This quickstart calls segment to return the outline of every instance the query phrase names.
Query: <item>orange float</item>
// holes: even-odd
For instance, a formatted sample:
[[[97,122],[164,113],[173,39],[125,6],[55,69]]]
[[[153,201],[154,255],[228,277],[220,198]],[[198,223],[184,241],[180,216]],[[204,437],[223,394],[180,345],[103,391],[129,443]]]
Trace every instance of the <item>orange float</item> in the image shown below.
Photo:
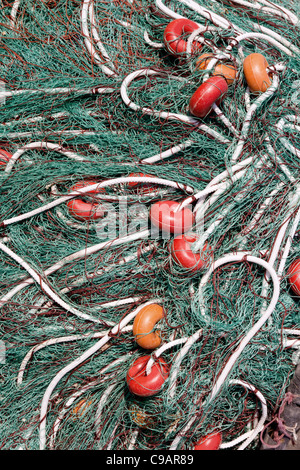
[[[160,333],[156,331],[154,332],[153,330],[157,322],[161,320],[164,316],[164,310],[160,305],[156,304],[153,304],[143,307],[136,316],[133,325],[133,334],[135,338],[138,345],[145,349],[155,349],[161,344],[161,340]]]
[[[231,64],[226,62],[227,63],[218,63],[214,66],[212,75],[220,75],[224,77],[227,82],[228,85],[231,85],[234,81],[236,79],[237,71],[235,66]],[[208,67],[210,60],[214,58],[213,54],[208,53],[204,53],[206,54],[203,54],[197,59],[196,64],[196,69],[204,70]]]
[[[252,53],[245,58],[243,64],[243,69],[246,81],[251,92],[255,94],[263,93],[270,87],[271,83],[270,77],[267,72],[268,63],[266,59],[262,54],[258,53]]]

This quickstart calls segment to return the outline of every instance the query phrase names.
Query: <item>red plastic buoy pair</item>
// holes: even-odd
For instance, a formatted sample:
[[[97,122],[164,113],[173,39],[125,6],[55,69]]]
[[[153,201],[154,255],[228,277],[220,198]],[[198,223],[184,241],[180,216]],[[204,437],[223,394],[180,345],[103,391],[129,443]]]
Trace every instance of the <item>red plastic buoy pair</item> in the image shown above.
[[[194,253],[191,248],[192,244],[197,241],[197,236],[190,231],[194,222],[194,215],[190,208],[186,207],[180,210],[180,203],[175,201],[166,201],[162,200],[152,205],[150,212],[150,219],[154,226],[169,234],[174,234],[178,235],[172,241],[170,250],[173,260],[180,266],[194,272],[203,269],[206,263],[211,256],[211,246],[210,248],[206,242],[202,253]]]
[[[189,106],[190,111],[194,116],[202,118],[206,116],[211,110],[212,105],[216,102],[220,102],[225,93],[227,92],[228,88],[226,79],[222,76],[217,76],[210,77],[210,78],[198,88],[191,98]],[[165,29],[163,38],[165,46],[170,53],[175,56],[179,56],[185,53],[187,49],[187,41],[185,37],[200,28],[198,24],[190,20],[182,18],[171,21]],[[201,52],[202,47],[198,42],[194,42],[191,49],[192,53]]]

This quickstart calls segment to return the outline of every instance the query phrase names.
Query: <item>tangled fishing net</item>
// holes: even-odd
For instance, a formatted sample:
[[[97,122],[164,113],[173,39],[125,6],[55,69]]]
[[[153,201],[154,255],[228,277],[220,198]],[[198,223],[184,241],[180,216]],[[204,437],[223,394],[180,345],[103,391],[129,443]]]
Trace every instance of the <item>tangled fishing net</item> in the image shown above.
[[[155,0],[3,0],[1,4],[0,101],[0,284],[1,288],[0,449],[193,450],[205,435],[221,436],[220,449],[259,449],[271,432],[272,448],[278,448],[282,434],[296,441],[300,423],[291,429],[279,414],[300,357],[299,299],[287,268],[300,257],[298,225],[300,216],[299,195],[300,118],[299,43],[299,2],[286,0],[277,5],[268,0],[251,1],[235,0]],[[167,233],[150,216],[159,201],[174,201],[179,220],[183,211],[192,215],[190,250],[202,269],[191,269],[179,263],[171,248],[177,233]],[[212,78],[226,80],[215,68],[218,62],[230,64],[236,73],[224,96],[202,117],[194,116],[188,104],[199,86]],[[156,348],[140,346],[133,324],[141,311],[154,304],[164,312],[143,335],[159,339]],[[265,89],[254,94],[245,78],[243,63],[251,53],[264,56]],[[180,32],[185,49],[174,51],[175,39],[166,44],[163,34],[170,23],[180,18],[195,22],[197,29]],[[135,376],[131,367],[143,359],[143,370]],[[198,63],[201,54],[211,54],[205,66]],[[160,384],[157,389],[147,381],[155,374]],[[300,392],[292,388],[288,403]]]

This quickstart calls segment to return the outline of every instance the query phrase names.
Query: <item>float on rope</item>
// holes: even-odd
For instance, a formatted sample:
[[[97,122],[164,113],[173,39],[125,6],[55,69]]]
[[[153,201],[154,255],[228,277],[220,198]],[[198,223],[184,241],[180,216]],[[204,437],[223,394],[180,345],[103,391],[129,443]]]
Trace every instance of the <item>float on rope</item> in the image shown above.
[[[252,53],[246,57],[243,63],[243,67],[244,75],[250,91],[254,94],[264,93],[271,85],[271,80],[269,75],[267,71],[268,63],[266,59],[262,54],[258,53]]]
[[[220,446],[222,442],[222,437],[221,433],[217,432],[216,433],[212,433],[208,435],[201,438],[194,446],[194,450],[219,450]]]
[[[169,23],[164,32],[163,39],[166,48],[173,56],[179,56],[185,53],[187,49],[187,41],[183,37],[191,33],[195,30],[199,29],[199,25],[191,20],[182,18],[173,20]],[[192,52],[196,53],[201,51],[202,47],[199,43],[195,43],[192,47]]]
[[[192,272],[195,272],[203,269],[207,262],[210,257],[211,249],[206,242],[202,253],[193,252],[190,246],[198,240],[198,236],[193,233],[186,233],[178,236],[173,239],[170,250],[172,258],[175,262],[177,264],[182,267],[187,269]]]
[[[2,149],[0,149],[0,166],[5,166],[11,158],[12,156],[12,154]]]
[[[212,76],[222,76],[226,81],[228,86],[232,85],[236,79],[237,74],[237,70],[235,64],[230,64],[227,60],[225,63],[218,63],[213,69]],[[196,62],[196,69],[202,70],[206,70],[208,66],[211,59],[214,59],[214,55],[211,53],[205,53],[198,58]]]
[[[295,259],[291,264],[288,269],[287,274],[288,281],[291,288],[291,289],[295,295],[300,296],[300,259]]]
[[[158,228],[164,232],[178,234],[182,234],[190,230],[194,222],[194,216],[192,212],[188,207],[178,210],[180,203],[172,200],[162,200],[152,205],[150,211],[150,218],[153,225]]]
[[[146,367],[151,356],[146,355],[138,358],[129,369],[127,373],[126,381],[129,389],[132,394],[142,397],[147,397],[155,395],[160,392],[165,382],[169,375],[169,367],[163,358],[156,359],[154,364],[153,364],[149,375],[146,375]]]
[[[147,194],[149,194],[153,192],[157,192],[158,188],[158,186],[153,184],[153,185],[148,184],[150,183],[129,182],[128,185],[131,188],[137,189],[138,193]],[[131,173],[127,176],[131,178],[138,177],[144,177],[151,178],[151,177],[155,178],[156,177],[148,174],[140,173]]]
[[[154,349],[161,345],[161,341],[160,331],[153,331],[154,327],[159,321],[163,319],[164,315],[164,308],[157,304],[152,304],[145,307],[139,312],[135,318],[133,325],[133,334],[138,345],[145,349]]]
[[[80,198],[75,198],[68,201],[67,204],[68,209],[71,215],[77,219],[86,221],[89,220],[96,220],[103,217],[105,213],[103,209],[102,205],[97,202],[86,202]],[[97,184],[97,181],[86,181],[84,182],[79,182],[71,188],[71,193],[77,190],[93,184]],[[105,192],[105,188],[100,188],[90,192],[89,194],[97,194],[100,192]]]

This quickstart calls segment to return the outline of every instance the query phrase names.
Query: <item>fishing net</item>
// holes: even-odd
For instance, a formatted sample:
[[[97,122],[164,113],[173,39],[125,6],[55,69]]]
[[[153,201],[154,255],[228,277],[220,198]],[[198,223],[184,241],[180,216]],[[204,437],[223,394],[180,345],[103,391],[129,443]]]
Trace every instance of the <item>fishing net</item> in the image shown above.
[[[300,257],[298,225],[299,219],[299,39],[299,3],[286,0],[277,5],[270,2],[178,0],[174,1],[121,0],[2,0],[0,14],[0,223],[1,346],[0,373],[0,449],[111,450],[192,450],[202,437],[219,432],[222,438],[221,449],[260,449],[267,423],[276,416],[299,361],[299,300],[289,282],[288,266]],[[190,248],[205,264],[201,270],[191,270],[179,264],[171,254],[174,235],[154,227],[148,213],[155,202],[172,200],[190,209],[194,215],[193,231],[197,236]],[[198,67],[199,49],[191,47],[201,43],[201,54],[224,54],[235,66],[237,73],[223,100],[206,117],[195,118],[188,107],[192,95],[214,70]],[[147,354],[154,364],[163,357],[168,373],[161,388],[150,397],[134,394],[125,379],[134,362]],[[154,303],[163,306],[164,316],[152,329],[160,329],[161,346],[153,350],[142,349],[137,342],[131,326],[140,309]],[[257,96],[250,91],[243,70],[243,59],[253,53],[263,54],[268,63],[272,86]],[[174,56],[163,42],[164,30],[172,21],[183,17],[197,23],[199,32],[183,34],[187,50]],[[92,209],[86,218],[76,216],[74,201],[79,200]],[[103,214],[94,218],[95,210]]]

